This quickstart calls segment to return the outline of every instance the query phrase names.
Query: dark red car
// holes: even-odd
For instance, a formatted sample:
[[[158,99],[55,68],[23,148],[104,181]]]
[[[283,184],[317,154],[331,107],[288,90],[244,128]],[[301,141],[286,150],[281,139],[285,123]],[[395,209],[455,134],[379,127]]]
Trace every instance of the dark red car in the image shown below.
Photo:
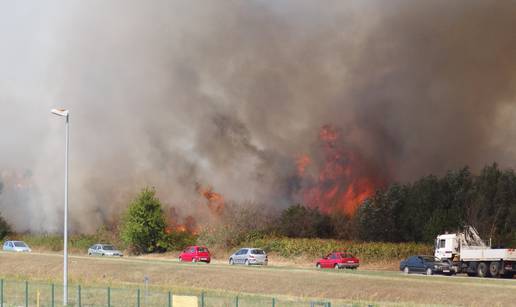
[[[345,268],[356,269],[359,265],[359,260],[349,253],[345,252],[332,252],[326,256],[316,261],[316,268],[333,268],[338,269]]]
[[[203,246],[190,246],[183,250],[179,256],[179,261],[190,262],[203,262],[210,263],[211,259],[211,256],[209,251],[207,247]]]

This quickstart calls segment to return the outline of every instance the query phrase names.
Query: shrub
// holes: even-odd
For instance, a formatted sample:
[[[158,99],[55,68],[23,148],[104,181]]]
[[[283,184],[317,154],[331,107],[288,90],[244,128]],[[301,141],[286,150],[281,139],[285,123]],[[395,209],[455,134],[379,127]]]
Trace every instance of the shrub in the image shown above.
[[[136,198],[132,201],[122,219],[120,236],[123,242],[130,246],[136,253],[145,253],[164,250],[167,247],[162,245],[165,243],[165,231],[166,223],[160,200],[155,195],[155,190],[150,188],[144,188]]]
[[[325,255],[333,251],[346,251],[350,252],[362,260],[369,261],[377,261],[401,259],[414,254],[432,254],[433,247],[429,245],[417,243],[385,243],[365,242],[343,241],[328,239],[287,238],[275,237],[268,237],[247,242],[242,245],[261,247],[268,252],[274,252],[284,257],[290,257],[303,256],[315,258]]]
[[[10,226],[4,218],[0,215],[0,240],[2,240],[8,235],[11,233],[11,228]]]
[[[333,227],[330,217],[321,213],[316,209],[307,208],[298,204],[299,205],[292,206],[283,211],[280,216],[278,229],[281,234],[288,237],[318,237],[327,238],[333,235]]]
[[[17,235],[12,238],[26,242],[30,247],[42,250],[57,251],[63,251],[63,236],[55,234],[30,234],[26,233],[28,234]],[[86,253],[88,248],[95,243],[97,243],[97,239],[95,235],[76,234],[69,236],[69,242],[68,246],[70,251]]]
[[[275,219],[263,205],[252,203],[245,203],[240,205],[232,204],[227,204],[223,215],[217,223],[213,223],[211,226],[203,228],[200,233],[198,240],[200,244],[211,246],[215,246],[223,248],[231,248],[238,245],[242,242],[258,238],[264,237],[266,233],[271,233]]]
[[[163,246],[170,251],[174,250],[179,251],[177,250],[182,250],[187,247],[196,244],[198,236],[194,234],[184,231],[177,231],[165,234],[163,241],[165,241],[159,245]]]

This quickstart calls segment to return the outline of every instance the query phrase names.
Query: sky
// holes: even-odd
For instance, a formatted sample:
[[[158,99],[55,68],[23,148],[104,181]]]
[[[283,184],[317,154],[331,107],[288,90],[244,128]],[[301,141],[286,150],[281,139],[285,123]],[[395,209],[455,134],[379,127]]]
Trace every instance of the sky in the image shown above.
[[[368,176],[385,177],[387,182],[407,182],[429,174],[438,174],[467,165],[476,170],[495,161],[504,167],[515,167],[516,35],[516,3],[511,1],[324,1],[152,1],[22,1],[0,0],[0,170],[5,187],[0,195],[0,212],[20,231],[54,232],[61,230],[64,170],[64,121],[50,114],[50,108],[59,107],[70,109],[70,211],[73,231],[92,232],[101,224],[113,221],[143,186],[154,186],[165,205],[177,207],[181,215],[202,215],[203,209],[197,186],[210,187],[231,201],[263,204],[264,208],[282,208],[300,200],[298,191],[313,184],[324,163],[318,135],[322,125],[335,125],[342,133],[341,145],[363,159]],[[305,153],[317,161],[307,170],[314,175],[308,178],[296,178],[296,159]]]

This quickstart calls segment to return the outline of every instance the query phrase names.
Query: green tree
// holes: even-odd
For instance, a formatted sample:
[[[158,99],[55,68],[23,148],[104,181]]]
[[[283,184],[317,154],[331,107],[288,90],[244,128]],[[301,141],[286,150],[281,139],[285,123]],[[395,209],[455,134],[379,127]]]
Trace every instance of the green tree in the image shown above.
[[[166,223],[160,200],[156,197],[154,188],[144,188],[136,198],[132,201],[122,219],[121,230],[120,236],[124,243],[133,248],[136,253],[145,253],[152,252],[164,249],[166,244],[164,244]]]
[[[316,209],[308,208],[298,204],[299,205],[292,206],[284,210],[279,218],[279,224],[278,229],[281,235],[282,234],[289,237],[316,237],[325,238],[333,236],[333,229],[332,222],[330,217],[321,213]]]
[[[0,213],[0,240],[3,240],[7,235],[11,233],[11,228],[9,224],[7,222],[2,216]],[[1,180],[0,182],[0,193],[1,193],[3,189],[3,184]]]
[[[11,233],[11,228],[10,226],[4,218],[0,215],[0,240],[2,240],[8,235]]]

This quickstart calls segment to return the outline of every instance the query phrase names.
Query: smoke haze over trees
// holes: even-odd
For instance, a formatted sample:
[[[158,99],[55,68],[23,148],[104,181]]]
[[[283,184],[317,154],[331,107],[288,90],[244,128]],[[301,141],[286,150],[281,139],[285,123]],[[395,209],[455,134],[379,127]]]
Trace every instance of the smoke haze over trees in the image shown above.
[[[405,191],[403,184],[430,174],[445,175],[447,170],[469,165],[474,172],[495,160],[503,167],[515,167],[516,107],[516,2],[508,1],[471,0],[414,2],[410,1],[271,1],[174,1],[90,1],[0,2],[0,94],[0,175],[5,187],[0,196],[0,211],[16,230],[55,231],[61,230],[64,151],[63,122],[49,113],[52,107],[65,107],[71,110],[70,211],[73,231],[94,231],[96,225],[114,222],[141,186],[154,186],[164,205],[177,207],[181,214],[198,216],[208,210],[196,186],[209,186],[231,201],[264,203],[264,208],[283,208],[302,201],[300,192],[320,173],[323,163],[314,163],[305,171],[313,176],[298,177],[296,159],[306,153],[315,161],[324,160],[317,138],[321,127],[330,124],[342,130],[341,146],[360,158],[368,176],[376,176],[387,185],[398,181],[402,185],[372,199],[387,204]],[[436,178],[426,177],[412,187],[424,195],[432,195]],[[452,216],[462,206],[449,208],[444,200],[440,203],[423,202]],[[469,214],[483,217],[485,209],[499,218],[503,210],[494,205]],[[425,233],[415,233],[416,239],[427,238]],[[438,214],[431,222],[438,225]]]

